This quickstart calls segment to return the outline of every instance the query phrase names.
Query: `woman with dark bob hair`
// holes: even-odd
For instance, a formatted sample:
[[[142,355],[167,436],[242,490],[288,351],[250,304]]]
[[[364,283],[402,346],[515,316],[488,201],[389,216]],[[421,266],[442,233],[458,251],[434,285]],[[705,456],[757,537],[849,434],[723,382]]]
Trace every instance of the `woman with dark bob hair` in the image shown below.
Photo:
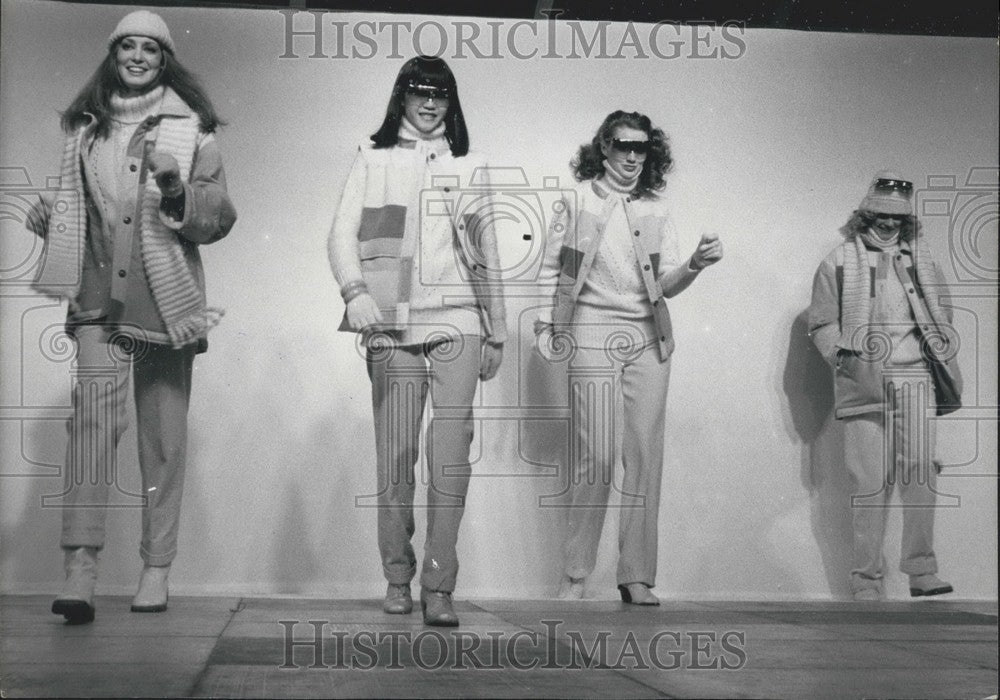
[[[174,44],[163,18],[146,10],[126,14],[109,36],[106,58],[62,116],[65,140],[59,193],[38,203],[29,219],[29,228],[45,239],[44,257],[34,285],[40,292],[68,299],[67,332],[76,340],[76,376],[66,464],[61,543],[65,559],[66,583],[51,609],[72,624],[92,622],[99,552],[105,544],[105,521],[112,494],[116,505],[142,504],[141,557],[144,564],[132,612],[161,612],[168,606],[167,576],[176,551],[185,466],[187,419],[194,356],[207,348],[207,333],[219,320],[223,311],[207,306],[199,245],[215,242],[227,234],[237,217],[228,196],[221,157],[213,133],[220,122],[198,81],[176,61]],[[130,373],[133,377],[142,495],[126,494],[116,480],[116,446],[127,424],[126,402]]]
[[[563,199],[549,230],[539,282],[554,302],[536,322],[537,348],[549,362],[567,364],[570,386],[572,441],[564,570],[559,598],[583,598],[586,578],[593,569],[615,469],[617,444],[621,444],[624,472],[619,530],[618,588],[623,602],[641,605],[658,605],[660,600],[652,594],[657,566],[657,533],[661,475],[663,465],[665,408],[674,340],[666,301],[687,288],[704,268],[721,260],[722,248],[718,236],[704,235],[689,259],[680,258],[677,238],[665,201],[659,196],[672,163],[667,137],[643,114],[618,110],[607,116],[590,142],[581,146],[571,165],[579,185]],[[615,420],[619,392],[624,422]]]
[[[469,141],[454,75],[443,59],[420,55],[406,62],[396,78],[382,125],[357,151],[328,239],[330,262],[347,309],[340,329],[360,333],[372,388],[378,480],[378,541],[387,589],[382,609],[389,614],[409,614],[413,608],[410,583],[416,573],[416,557],[410,540],[414,531],[414,468],[418,458],[421,420],[428,391],[433,409],[426,444],[430,480],[427,497],[427,527],[421,577],[421,604],[425,625],[458,626],[452,602],[458,567],[456,544],[471,472],[469,459],[473,428],[472,401],[479,381],[492,379],[501,363],[506,324],[499,278],[499,263],[483,157],[469,150]],[[471,186],[485,194],[469,207],[458,200],[462,190]]]

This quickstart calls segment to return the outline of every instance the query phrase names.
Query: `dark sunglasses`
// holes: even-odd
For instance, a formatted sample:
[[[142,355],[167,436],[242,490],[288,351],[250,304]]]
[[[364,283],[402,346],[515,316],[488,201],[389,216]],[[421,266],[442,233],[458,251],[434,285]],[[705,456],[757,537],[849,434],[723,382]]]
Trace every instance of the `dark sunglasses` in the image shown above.
[[[913,188],[912,182],[897,179],[879,178],[875,182],[875,189],[891,191],[897,191],[909,194]]]
[[[449,89],[426,84],[416,83],[415,81],[411,81],[407,84],[406,93],[424,100],[449,100]]]
[[[637,155],[644,155],[649,152],[650,144],[649,140],[627,140],[615,138],[611,142],[611,147],[616,151],[623,153],[633,152]]]

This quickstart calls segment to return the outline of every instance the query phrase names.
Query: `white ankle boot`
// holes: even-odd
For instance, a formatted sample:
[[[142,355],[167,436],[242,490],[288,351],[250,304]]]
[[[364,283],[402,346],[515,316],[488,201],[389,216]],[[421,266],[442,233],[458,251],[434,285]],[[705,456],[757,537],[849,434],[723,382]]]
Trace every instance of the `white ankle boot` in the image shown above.
[[[64,564],[66,580],[62,591],[53,603],[51,609],[54,614],[63,614],[68,624],[80,624],[92,622],[95,615],[94,594],[97,578],[98,561],[97,548],[84,546],[64,550]]]
[[[557,594],[557,599],[570,599],[568,600],[582,599],[585,591],[585,578],[573,578],[565,575],[561,582],[559,590]]]
[[[168,592],[168,580],[169,566],[147,566],[143,568],[137,593],[134,598],[130,608],[131,612],[161,612],[167,610]]]

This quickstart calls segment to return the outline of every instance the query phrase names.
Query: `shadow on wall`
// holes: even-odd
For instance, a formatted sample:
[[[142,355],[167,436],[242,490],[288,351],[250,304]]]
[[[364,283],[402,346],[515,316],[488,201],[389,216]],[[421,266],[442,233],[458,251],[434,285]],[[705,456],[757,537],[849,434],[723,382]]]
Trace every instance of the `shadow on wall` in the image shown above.
[[[783,389],[788,402],[784,417],[789,436],[801,442],[801,481],[810,494],[812,532],[819,547],[831,593],[836,598],[850,598],[849,578],[851,550],[853,539],[850,512],[850,478],[843,466],[843,429],[833,417],[834,400],[832,371],[813,344],[808,334],[807,309],[796,316],[791,325],[786,362],[783,375]]]
[[[563,418],[521,420],[519,429],[518,446],[522,462],[535,468],[540,478],[531,479],[527,497],[532,499],[531,505],[537,512],[538,537],[535,548],[533,565],[538,567],[541,584],[550,598],[555,596],[563,571],[563,542],[565,535],[567,512],[564,505],[567,501],[571,466],[568,458],[569,422],[567,409]],[[568,406],[568,383],[564,363],[552,364],[544,360],[534,348],[534,333],[529,330],[521,336],[524,340],[519,344],[520,402],[528,407],[548,407],[556,412]]]

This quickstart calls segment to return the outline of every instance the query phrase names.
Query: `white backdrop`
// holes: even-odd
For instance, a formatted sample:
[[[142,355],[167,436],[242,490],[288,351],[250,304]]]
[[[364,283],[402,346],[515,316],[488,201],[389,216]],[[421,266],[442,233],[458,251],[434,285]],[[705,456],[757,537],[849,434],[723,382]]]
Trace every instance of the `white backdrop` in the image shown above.
[[[708,41],[737,58],[695,58],[709,50],[683,29],[677,58],[568,57],[541,59],[546,45],[521,26],[514,49],[541,48],[535,59],[516,59],[505,42],[513,27],[476,21],[484,36],[500,31],[499,58],[455,57],[454,40],[445,53],[457,76],[474,148],[489,154],[491,164],[521,168],[534,188],[552,176],[569,186],[568,160],[611,110],[644,111],[670,135],[677,165],[667,184],[685,252],[708,230],[723,236],[727,257],[671,304],[677,341],[668,409],[657,594],[669,598],[821,599],[846,595],[850,536],[847,482],[838,458],[842,436],[832,417],[832,379],[804,333],[812,276],[877,169],[891,165],[917,181],[931,245],[953,286],[969,407],[941,422],[942,506],[937,517],[936,546],[943,573],[962,598],[997,598],[996,342],[998,58],[996,40],[747,30],[740,46],[713,33]],[[344,310],[326,260],[326,234],[357,143],[378,127],[396,70],[415,51],[404,32],[397,55],[383,39],[372,58],[311,58],[313,39],[298,37],[286,59],[285,17],[275,11],[162,8],[183,63],[200,75],[228,125],[218,134],[239,219],[228,239],[203,249],[211,302],[228,310],[196,364],[180,553],[170,576],[173,593],[374,596],[383,592],[373,509],[363,507],[376,484],[369,384],[352,336],[335,331]],[[0,577],[3,592],[55,591],[61,582],[58,508],[42,507],[42,496],[59,493],[71,372],[70,356],[51,342],[66,310],[24,287],[36,244],[20,224],[17,196],[57,175],[61,140],[57,116],[97,65],[122,7],[3,0],[0,143],[4,178],[0,336]],[[477,425],[475,474],[460,538],[459,596],[539,597],[551,594],[558,582],[562,513],[548,505],[564,477],[565,421],[519,421],[524,406],[561,402],[559,379],[544,373],[530,354],[531,286],[510,286],[510,340],[501,373],[478,397],[493,417]],[[137,509],[113,511],[98,592],[131,592],[139,573]],[[437,22],[454,35],[453,18],[336,14],[320,18],[325,54],[337,54],[334,20],[350,31],[364,21]],[[616,518],[609,517],[591,590],[595,597],[613,596]],[[897,570],[901,511],[891,516],[886,543],[890,596],[905,597],[905,578]],[[138,491],[134,431],[127,432],[120,451],[121,484]],[[502,256],[511,266],[533,250],[517,228],[503,231]],[[423,48],[436,51],[436,32],[426,32]],[[311,28],[313,16],[302,13],[294,26]],[[636,25],[637,37],[649,37],[650,25]],[[418,554],[424,519],[418,512]]]

